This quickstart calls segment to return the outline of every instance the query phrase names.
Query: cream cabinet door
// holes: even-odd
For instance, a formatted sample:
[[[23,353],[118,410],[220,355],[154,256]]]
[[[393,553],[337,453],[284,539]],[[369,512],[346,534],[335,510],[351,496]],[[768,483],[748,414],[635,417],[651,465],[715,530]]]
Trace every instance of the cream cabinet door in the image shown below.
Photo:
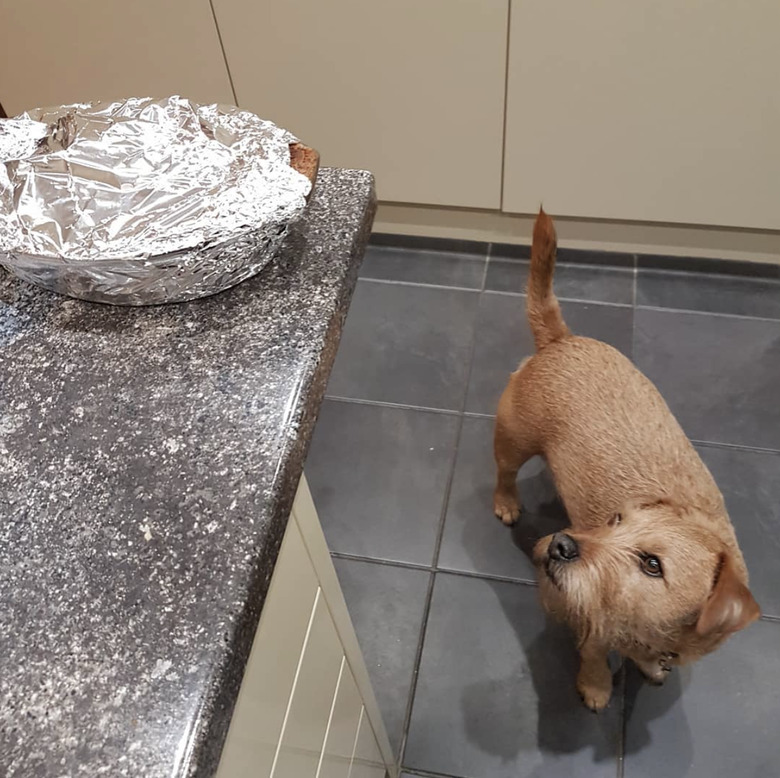
[[[381,756],[376,740],[364,708],[361,718],[355,748],[352,766],[349,778],[384,778],[385,769],[382,763]]]
[[[219,778],[266,778],[270,776],[284,727],[285,718],[299,672],[299,668],[319,601],[319,584],[297,524],[291,520],[278,557],[279,561],[270,585],[253,646],[246,668],[218,773]]]
[[[273,778],[316,778],[336,695],[344,658],[340,641],[324,598],[320,595],[316,604],[288,711],[275,767],[272,774]]]
[[[363,712],[362,699],[345,656],[343,660],[336,696],[334,702],[322,755],[322,759],[317,778],[348,778],[352,764],[359,727]]]
[[[504,210],[531,213],[543,202],[551,213],[572,216],[780,229],[780,88],[780,1],[762,0],[740,3],[729,0],[596,0],[513,0],[511,13],[504,198]]]
[[[45,2],[41,0],[0,0],[0,101],[10,117],[33,107],[135,96],[166,96],[177,93],[199,102],[234,102],[209,0],[78,0],[71,2]]]
[[[378,194],[381,200],[498,209],[500,201],[508,0],[288,0],[272,3],[243,0],[214,0],[215,10],[239,105],[283,125],[320,151],[324,165],[367,168],[376,175]]]
[[[257,630],[217,772],[218,778],[382,778],[397,778],[398,771],[322,531],[306,482],[302,477]]]

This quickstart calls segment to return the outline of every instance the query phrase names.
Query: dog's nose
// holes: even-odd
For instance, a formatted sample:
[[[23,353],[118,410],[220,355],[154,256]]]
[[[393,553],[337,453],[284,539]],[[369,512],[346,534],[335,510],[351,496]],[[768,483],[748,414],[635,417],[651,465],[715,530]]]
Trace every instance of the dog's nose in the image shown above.
[[[554,535],[551,541],[548,552],[549,557],[558,561],[567,562],[575,560],[579,555],[579,550],[578,545],[574,538],[563,532],[559,532]]]

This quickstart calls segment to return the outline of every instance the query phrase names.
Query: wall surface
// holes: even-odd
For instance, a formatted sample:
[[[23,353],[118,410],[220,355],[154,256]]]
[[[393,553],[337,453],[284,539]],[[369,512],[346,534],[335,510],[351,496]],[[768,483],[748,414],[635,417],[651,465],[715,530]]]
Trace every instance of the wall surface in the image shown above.
[[[320,151],[324,165],[369,168],[376,176],[379,199],[498,209],[500,204],[508,0],[329,0],[290,0],[272,5],[236,0],[215,0],[216,14],[240,105],[283,124]]]
[[[507,125],[503,209],[528,214],[542,201],[553,212],[572,217],[637,220],[780,230],[780,91],[777,86],[780,75],[780,4],[775,0],[736,3],[731,0],[598,0],[594,2],[519,0],[512,3],[507,95]]]
[[[541,202],[558,218],[561,245],[780,262],[780,90],[775,86],[780,72],[780,4],[775,0],[736,4],[727,0],[547,1],[543,0],[334,0],[328,3],[300,0],[274,4],[231,0],[205,0],[136,1],[83,0],[71,5],[0,0],[0,99],[9,115],[40,105],[138,95],[182,94],[200,102],[233,102],[287,127],[321,152],[324,165],[371,168],[382,205],[376,221],[376,230],[508,242],[528,242],[532,217]]]
[[[166,96],[180,94],[199,102],[234,102],[233,96],[209,0],[131,0],[79,0],[69,3],[38,0],[0,0],[0,101],[10,117],[34,107],[138,96]]]

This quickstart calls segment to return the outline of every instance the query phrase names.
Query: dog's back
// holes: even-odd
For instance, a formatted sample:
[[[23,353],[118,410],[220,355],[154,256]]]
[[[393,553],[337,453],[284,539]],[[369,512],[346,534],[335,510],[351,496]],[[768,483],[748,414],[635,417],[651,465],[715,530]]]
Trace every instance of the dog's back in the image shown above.
[[[724,525],[728,525],[720,493],[710,474],[654,385],[621,353],[606,343],[572,334],[563,319],[552,287],[557,245],[553,221],[541,210],[534,229],[527,297],[527,313],[538,352],[512,377],[514,407],[533,414],[540,452],[547,459],[573,523],[592,524],[603,522],[628,500],[647,494],[688,502],[695,500],[703,510],[723,516]]]

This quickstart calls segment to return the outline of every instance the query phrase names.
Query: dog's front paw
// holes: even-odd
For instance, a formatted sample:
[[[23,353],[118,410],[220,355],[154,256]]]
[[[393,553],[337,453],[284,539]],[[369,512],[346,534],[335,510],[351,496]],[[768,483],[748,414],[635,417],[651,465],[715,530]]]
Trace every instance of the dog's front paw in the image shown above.
[[[494,513],[505,525],[510,526],[514,524],[518,520],[520,513],[520,507],[517,500],[514,496],[502,493],[496,493],[494,497]]]
[[[606,660],[606,654],[597,653],[590,656],[583,655],[583,659],[577,679],[577,689],[585,705],[593,712],[598,712],[606,708],[611,697],[613,685],[612,675]]]
[[[582,682],[578,682],[577,688],[583,703],[592,711],[597,713],[603,710],[608,706],[612,692],[612,688],[611,684],[607,687]]]

